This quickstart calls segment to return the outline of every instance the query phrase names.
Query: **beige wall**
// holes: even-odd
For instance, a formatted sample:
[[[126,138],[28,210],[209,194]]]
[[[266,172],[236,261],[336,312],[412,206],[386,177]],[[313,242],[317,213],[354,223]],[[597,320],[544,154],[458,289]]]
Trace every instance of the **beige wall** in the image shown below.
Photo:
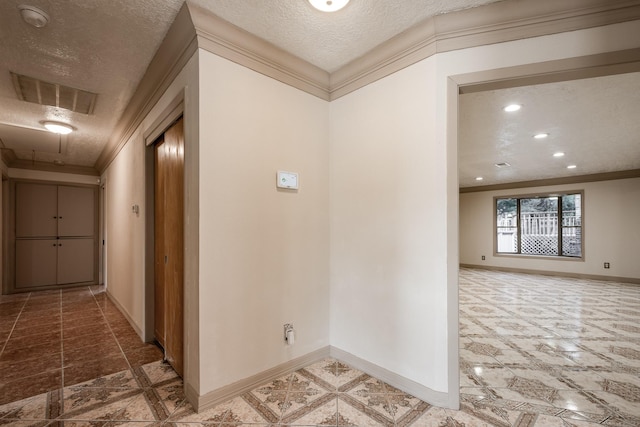
[[[473,81],[473,73],[636,47],[640,42],[628,35],[640,32],[640,21],[441,53],[339,99],[331,103],[331,344],[401,376],[423,387],[420,397],[450,407],[458,406],[457,329],[458,201],[457,166],[457,78],[464,73],[466,82]]]
[[[436,60],[430,58],[331,103],[331,342],[333,346],[440,392],[447,392],[447,353],[446,227],[446,147],[436,134]]]
[[[145,123],[151,123],[180,90],[185,90],[196,115],[187,126],[186,286],[187,386],[201,396],[321,348],[329,344],[424,388],[418,396],[449,408],[458,406],[457,323],[458,209],[456,117],[456,75],[633,47],[640,43],[627,36],[640,30],[640,21],[439,54],[338,99],[331,104],[200,49]],[[107,193],[108,284],[113,295],[142,329],[144,314],[143,221],[131,214],[131,204],[138,203],[144,213],[142,126],[105,173]],[[299,172],[301,189],[296,192],[278,191],[275,186],[276,170]],[[283,344],[282,325],[291,321],[295,325],[298,340],[292,348]]]
[[[549,271],[566,273],[640,279],[640,265],[637,261],[640,250],[640,228],[637,224],[640,213],[640,178],[636,178],[559,186],[554,186],[460,194],[460,262],[464,264],[494,267]],[[567,191],[584,190],[583,208],[584,222],[584,260],[569,260],[563,259],[553,260],[528,257],[494,256],[494,197]],[[611,262],[611,268],[607,270],[603,268],[604,262]],[[481,260],[482,255],[486,255],[486,261]]]
[[[201,381],[199,390],[202,395],[329,345],[328,315],[329,281],[328,163],[329,107],[327,102],[288,86],[205,51],[200,52],[200,233],[199,284]],[[299,173],[300,187],[298,191],[276,190],[276,173],[279,169]],[[283,339],[284,323],[293,323],[297,334],[295,346],[286,346]]]

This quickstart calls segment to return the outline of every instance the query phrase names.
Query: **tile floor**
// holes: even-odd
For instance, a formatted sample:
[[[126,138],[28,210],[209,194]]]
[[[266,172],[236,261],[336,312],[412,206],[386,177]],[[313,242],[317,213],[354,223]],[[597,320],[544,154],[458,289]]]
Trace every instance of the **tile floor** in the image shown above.
[[[0,295],[0,405],[9,402],[79,383],[162,359],[162,352],[156,345],[143,343],[116,306],[107,297],[102,286],[93,286],[51,291],[6,295]]]
[[[578,421],[617,426],[640,426],[640,285],[626,284],[535,275],[493,272],[482,270],[462,269],[460,273],[460,354],[462,411],[496,425],[513,425],[522,412],[538,413],[538,420],[553,425],[585,425]]]
[[[463,269],[460,274],[461,380],[461,411],[455,411],[431,406],[334,359],[326,359],[273,381],[216,407],[197,414],[185,400],[181,381],[169,366],[160,361],[139,365],[132,364],[121,372],[43,393],[0,406],[0,423],[21,426],[116,426],[209,426],[224,427],[281,425],[320,426],[425,426],[452,427],[490,426],[640,426],[640,286],[561,278]]]

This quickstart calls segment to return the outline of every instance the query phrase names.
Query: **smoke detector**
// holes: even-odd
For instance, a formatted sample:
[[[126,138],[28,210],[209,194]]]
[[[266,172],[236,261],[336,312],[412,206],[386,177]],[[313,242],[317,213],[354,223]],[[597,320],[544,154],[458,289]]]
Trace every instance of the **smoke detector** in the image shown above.
[[[34,6],[28,5],[19,5],[18,8],[24,21],[29,24],[37,28],[41,28],[47,25],[49,21],[49,15],[44,11]]]

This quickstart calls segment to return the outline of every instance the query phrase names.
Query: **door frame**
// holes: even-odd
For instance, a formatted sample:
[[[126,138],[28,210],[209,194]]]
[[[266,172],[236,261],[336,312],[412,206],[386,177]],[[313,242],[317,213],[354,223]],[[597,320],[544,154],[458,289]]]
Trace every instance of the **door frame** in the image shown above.
[[[448,293],[447,310],[449,327],[447,332],[448,338],[449,393],[455,406],[459,406],[460,388],[459,345],[459,255],[460,251],[459,230],[459,200],[460,190],[458,182],[458,158],[459,94],[565,81],[640,71],[640,48],[629,49],[567,58],[453,75],[447,76],[447,119],[446,123],[447,137],[447,169],[450,171],[447,178],[448,214],[449,221],[448,230],[448,258],[454,261],[448,266]]]
[[[143,340],[147,342],[154,341],[155,313],[154,303],[155,299],[155,267],[154,263],[155,243],[155,194],[154,190],[155,168],[155,153],[154,144],[158,137],[164,133],[177,119],[184,115],[184,97],[182,93],[167,106],[153,123],[147,129],[143,135],[145,147],[145,210],[145,245],[144,266],[145,276]],[[185,332],[184,337],[184,347],[187,348],[187,336]],[[186,204],[182,209],[186,209]]]

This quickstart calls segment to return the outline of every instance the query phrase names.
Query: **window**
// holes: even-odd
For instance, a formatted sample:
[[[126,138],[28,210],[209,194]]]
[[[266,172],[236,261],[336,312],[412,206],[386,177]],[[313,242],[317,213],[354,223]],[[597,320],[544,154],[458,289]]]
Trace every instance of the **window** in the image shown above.
[[[501,254],[514,254],[567,257],[582,257],[582,194],[578,193],[558,194],[521,197],[496,198],[496,253]]]

